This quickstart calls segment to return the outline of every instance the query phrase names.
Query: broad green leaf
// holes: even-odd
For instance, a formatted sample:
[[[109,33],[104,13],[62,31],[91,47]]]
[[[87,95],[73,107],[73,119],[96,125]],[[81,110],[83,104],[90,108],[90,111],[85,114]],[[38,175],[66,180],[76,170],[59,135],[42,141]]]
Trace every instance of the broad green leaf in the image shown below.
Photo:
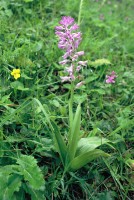
[[[69,167],[70,167],[71,170],[75,170],[79,169],[88,163],[95,159],[96,159],[101,156],[105,157],[109,157],[109,154],[108,154],[101,150],[97,149],[90,151],[80,155],[74,158],[71,163]]]
[[[30,90],[28,89],[30,88],[25,88],[23,84],[24,83],[22,83],[19,81],[15,81],[11,83],[11,87],[17,90],[26,91]]]
[[[26,193],[29,193],[31,196],[31,200],[45,200],[46,199],[44,195],[44,188],[45,190],[44,186],[43,188],[40,189],[42,190],[36,190],[32,188],[27,184],[25,188]]]
[[[82,106],[78,105],[75,115],[73,122],[73,126],[71,132],[71,140],[68,145],[68,158],[69,160],[68,159],[69,162],[74,158],[76,151],[79,138],[80,129],[81,121],[81,107]]]
[[[14,192],[19,191],[20,185],[21,187],[21,183],[22,177],[20,175],[16,174],[7,174],[11,172],[10,171],[10,170],[6,172],[7,175],[6,176],[4,172],[2,173],[0,173],[0,198],[1,200],[5,200],[12,199],[12,197],[14,193]]]
[[[20,200],[24,200],[25,198],[25,192],[22,186],[19,191],[14,193],[12,197],[12,200],[18,200],[19,199]]]
[[[28,181],[31,187],[33,187],[35,189],[40,189],[44,184],[43,174],[42,173],[38,165],[37,166],[37,162],[34,158],[34,157],[26,155],[21,155],[21,157],[17,159],[17,162],[19,166],[18,167],[19,172],[20,170],[20,174],[24,176],[25,181]]]
[[[77,151],[76,152],[76,156],[81,155],[79,154],[85,153],[91,151],[100,146],[109,142],[109,140],[104,138],[96,137],[89,137],[87,138],[81,138],[78,143]]]

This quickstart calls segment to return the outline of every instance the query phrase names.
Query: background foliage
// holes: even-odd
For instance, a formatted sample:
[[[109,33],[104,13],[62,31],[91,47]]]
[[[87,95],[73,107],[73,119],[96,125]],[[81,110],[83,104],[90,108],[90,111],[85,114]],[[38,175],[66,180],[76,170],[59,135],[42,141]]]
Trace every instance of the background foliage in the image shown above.
[[[133,66],[134,50],[133,39],[134,35],[133,4],[133,0],[84,0],[80,8],[80,1],[66,0],[55,1],[51,0],[1,0],[0,3],[0,116],[0,184],[0,199],[4,200],[11,199],[41,199],[77,199],[106,200],[115,199],[130,200],[134,198],[134,165],[132,161],[134,156],[134,142],[133,128],[134,121],[133,117],[134,105],[133,93],[134,89],[133,75],[134,71]],[[99,159],[87,165],[80,170],[63,175],[63,167],[52,141],[51,130],[42,112],[41,106],[34,101],[33,98],[39,99],[43,107],[49,114],[49,118],[55,120],[65,139],[66,138],[68,129],[68,108],[69,84],[61,84],[60,77],[63,72],[63,68],[58,64],[63,52],[57,48],[57,39],[54,33],[54,29],[63,15],[73,17],[76,21],[80,20],[80,27],[83,37],[80,47],[85,53],[83,60],[88,60],[88,66],[83,69],[83,73],[86,83],[83,87],[75,92],[75,96],[76,106],[80,101],[82,104],[82,115],[81,134],[88,137],[92,136],[105,137],[113,142],[114,149],[104,145],[100,148],[111,154],[111,158]],[[113,70],[117,72],[118,77],[115,85],[106,85],[104,76]],[[21,78],[15,81],[11,74],[12,68],[19,68],[21,71]],[[109,60],[111,64],[96,60],[104,58]]]

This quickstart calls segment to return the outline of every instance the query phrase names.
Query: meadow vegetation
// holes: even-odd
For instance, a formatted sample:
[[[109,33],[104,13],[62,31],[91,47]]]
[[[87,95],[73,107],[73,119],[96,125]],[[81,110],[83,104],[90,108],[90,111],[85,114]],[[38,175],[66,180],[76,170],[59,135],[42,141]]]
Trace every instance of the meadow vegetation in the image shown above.
[[[47,199],[66,200],[130,200],[134,199],[134,90],[134,67],[133,69],[134,49],[133,39],[134,37],[133,0],[57,0],[0,0],[0,7],[0,125],[0,200],[43,200]],[[79,25],[79,30],[81,33],[81,41],[77,50],[82,55],[78,61],[86,62],[81,64],[80,74],[77,77],[77,83],[83,81],[78,87],[75,87],[74,81],[63,81],[65,66],[61,64],[66,48],[58,48],[60,33],[55,34],[55,27],[57,27],[63,16],[69,16],[74,19],[75,23]],[[69,60],[64,62],[73,62]]]

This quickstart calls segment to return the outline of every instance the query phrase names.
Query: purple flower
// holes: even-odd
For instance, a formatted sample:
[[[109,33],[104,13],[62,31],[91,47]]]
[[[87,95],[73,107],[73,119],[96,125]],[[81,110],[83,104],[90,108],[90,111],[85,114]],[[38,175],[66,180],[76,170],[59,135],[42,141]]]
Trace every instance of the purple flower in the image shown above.
[[[70,56],[70,57],[74,55],[76,51],[76,49],[77,49],[82,38],[81,37],[81,33],[76,30],[79,28],[77,24],[74,23],[74,19],[69,16],[64,16],[59,23],[62,25],[60,26],[56,26],[55,29],[56,30],[55,34],[59,37],[59,41],[58,46],[60,49],[64,49],[67,54],[66,54],[62,57],[65,59]],[[79,57],[79,54],[78,55]]]
[[[68,16],[63,16],[60,22],[58,23],[60,24],[66,27],[67,27],[73,23],[74,21],[74,19],[72,17]]]
[[[60,61],[59,64],[64,65],[70,61],[66,59],[67,60]]]
[[[115,79],[117,76],[115,72],[113,70],[110,75],[106,75],[106,83],[111,84],[111,83],[115,83]]]
[[[71,26],[70,29],[71,31],[76,30],[80,27],[76,24],[75,24]]]
[[[84,55],[84,51],[80,51],[75,53],[78,55],[79,56]]]
[[[72,63],[70,67],[66,67],[65,70],[65,71],[69,73],[69,75],[72,75],[73,74],[74,66],[73,67]]]
[[[76,67],[76,71],[79,72],[80,71],[82,67],[80,65]]]
[[[54,28],[58,31],[64,30],[64,27],[61,26],[57,26]]]
[[[72,58],[72,61],[77,61],[78,57],[79,56],[75,54]]]
[[[62,57],[65,59],[69,57],[70,57],[71,53],[71,49],[70,51],[66,52]]]
[[[69,81],[70,83],[71,80],[75,80],[75,79],[74,75],[70,75],[70,76],[59,77],[61,78],[61,82],[65,82]]]
[[[66,76],[62,77],[59,78],[61,78],[61,82],[63,82],[70,81],[70,77]]]
[[[78,64],[84,66],[88,65],[87,64],[87,61],[79,61]]]
[[[63,60],[59,63],[66,66],[64,72],[68,75],[61,77],[61,81],[64,82],[68,81],[70,82],[75,80],[78,79],[78,74],[81,68],[87,64],[87,61],[78,61],[79,57],[83,55],[84,55],[84,51],[77,51],[79,45],[82,39],[82,35],[81,32],[78,31],[79,27],[76,23],[75,23],[73,18],[69,16],[63,16],[59,23],[61,25],[55,27],[55,34],[58,36],[59,40],[58,46],[59,48],[64,50],[64,54],[62,57]],[[77,87],[83,83],[79,83]]]
[[[82,82],[77,83],[76,88],[77,88],[81,87],[84,83],[84,81],[80,81]]]

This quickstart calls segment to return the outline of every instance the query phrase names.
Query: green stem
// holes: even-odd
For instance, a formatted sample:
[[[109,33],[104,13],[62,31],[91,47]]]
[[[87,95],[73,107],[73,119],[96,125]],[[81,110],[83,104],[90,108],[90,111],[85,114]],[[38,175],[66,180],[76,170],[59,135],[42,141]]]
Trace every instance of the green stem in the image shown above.
[[[71,85],[71,91],[69,92],[71,92],[70,96],[69,105],[69,125],[70,129],[69,132],[69,136],[68,140],[70,141],[72,136],[71,135],[73,120],[73,106],[74,92],[74,82],[72,82]]]
[[[80,25],[81,15],[83,3],[83,0],[81,0],[80,3],[79,10],[78,21],[78,25]]]

